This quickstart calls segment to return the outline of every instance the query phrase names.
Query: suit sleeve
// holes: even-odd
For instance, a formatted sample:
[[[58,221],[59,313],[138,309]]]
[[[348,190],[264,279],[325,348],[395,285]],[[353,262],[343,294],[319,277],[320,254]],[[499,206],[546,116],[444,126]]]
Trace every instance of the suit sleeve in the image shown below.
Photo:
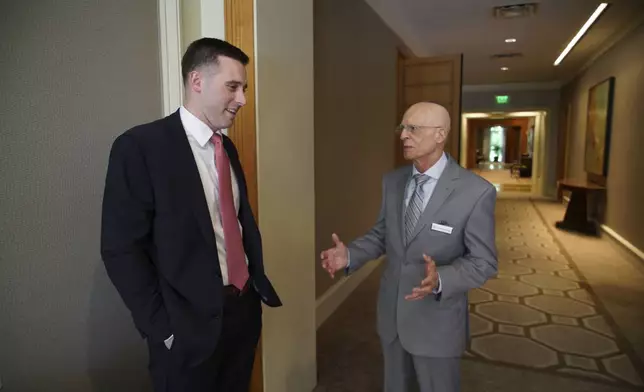
[[[466,251],[465,255],[455,260],[451,264],[438,267],[437,271],[441,281],[441,298],[448,298],[452,296],[481,286],[490,278],[496,275],[497,269],[497,257],[495,241],[495,220],[494,216],[496,199],[496,191],[494,187],[489,187],[476,202],[464,229],[464,239]]]
[[[108,275],[131,313],[137,327],[144,337],[149,337],[152,341],[162,342],[172,334],[167,313],[159,287],[159,280],[156,268],[151,259],[150,255],[154,250],[152,234],[152,226],[154,214],[154,198],[150,177],[142,154],[133,137],[122,134],[113,144],[108,167],[103,201],[101,239],[101,253]]]
[[[376,259],[385,254],[386,246],[385,238],[386,230],[386,221],[385,217],[386,207],[386,188],[385,181],[383,178],[382,191],[382,199],[380,212],[377,220],[374,226],[363,236],[355,240],[348,245],[349,256],[350,260],[347,272],[349,274],[356,271],[369,261]]]

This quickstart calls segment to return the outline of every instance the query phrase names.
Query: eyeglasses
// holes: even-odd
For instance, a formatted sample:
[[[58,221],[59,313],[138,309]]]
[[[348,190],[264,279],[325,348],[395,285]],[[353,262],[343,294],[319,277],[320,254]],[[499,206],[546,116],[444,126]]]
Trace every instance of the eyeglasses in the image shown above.
[[[444,127],[440,126],[427,126],[421,125],[401,124],[396,127],[395,131],[397,134],[401,134],[404,130],[406,130],[412,134],[417,134],[419,133],[421,129],[426,128],[441,129]]]

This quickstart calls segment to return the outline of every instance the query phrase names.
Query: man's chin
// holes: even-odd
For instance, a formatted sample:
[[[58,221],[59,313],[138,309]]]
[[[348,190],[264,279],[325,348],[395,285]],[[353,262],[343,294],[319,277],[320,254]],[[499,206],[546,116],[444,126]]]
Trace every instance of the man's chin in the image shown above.
[[[233,120],[223,120],[225,121],[221,121],[219,128],[220,129],[227,129],[233,126]]]

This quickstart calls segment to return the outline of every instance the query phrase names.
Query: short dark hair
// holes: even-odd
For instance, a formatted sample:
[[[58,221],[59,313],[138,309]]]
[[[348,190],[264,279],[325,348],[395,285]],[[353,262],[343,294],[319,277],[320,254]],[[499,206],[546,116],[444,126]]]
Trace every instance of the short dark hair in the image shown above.
[[[197,68],[203,65],[214,64],[219,65],[219,56],[223,56],[231,58],[238,61],[244,65],[248,65],[249,57],[241,49],[225,41],[214,38],[202,38],[190,43],[181,61],[182,75],[184,85],[188,78],[188,74]]]

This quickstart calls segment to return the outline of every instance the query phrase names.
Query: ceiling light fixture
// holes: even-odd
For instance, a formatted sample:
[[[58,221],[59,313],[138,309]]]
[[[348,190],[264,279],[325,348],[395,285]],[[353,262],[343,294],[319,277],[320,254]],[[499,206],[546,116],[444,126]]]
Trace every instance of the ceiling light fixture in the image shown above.
[[[606,8],[608,7],[608,3],[601,3],[590,17],[573,38],[559,56],[554,63],[554,66],[558,66],[563,60],[566,56],[578,42],[587,31]]]
[[[503,71],[507,71],[510,69],[507,67],[501,67],[501,70]]]
[[[506,41],[504,42],[509,43],[515,43],[517,40],[514,38],[508,38],[504,40]]]

